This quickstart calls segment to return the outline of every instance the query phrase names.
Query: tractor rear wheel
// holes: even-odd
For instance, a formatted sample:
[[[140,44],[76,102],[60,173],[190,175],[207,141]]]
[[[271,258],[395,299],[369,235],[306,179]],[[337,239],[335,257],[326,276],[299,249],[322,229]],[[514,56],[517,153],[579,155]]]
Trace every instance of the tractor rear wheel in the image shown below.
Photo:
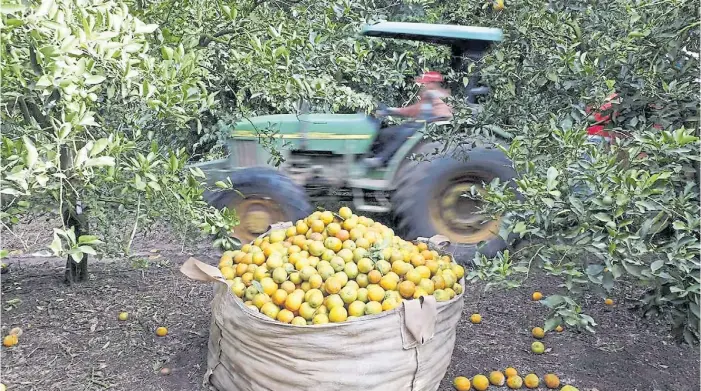
[[[466,161],[460,161],[450,158],[437,158],[431,161],[421,162],[402,172],[397,184],[392,202],[393,212],[399,233],[406,239],[415,239],[419,237],[429,237],[439,234],[449,238],[457,261],[464,263],[471,263],[476,251],[491,258],[507,247],[507,243],[498,235],[502,219],[493,220],[478,213],[482,202],[462,196],[474,186],[479,190],[483,190],[482,184],[498,178],[502,181],[510,181],[517,176],[509,160],[501,151],[494,149],[478,149],[470,152]]]
[[[289,221],[294,222],[307,216],[312,213],[312,207],[304,190],[285,175],[269,168],[257,167],[235,170],[229,177],[233,185],[233,190],[209,193],[206,198],[208,203],[219,209],[225,207],[236,210],[240,223],[234,229],[232,235],[237,238],[243,243],[248,243],[267,231],[270,224]]]

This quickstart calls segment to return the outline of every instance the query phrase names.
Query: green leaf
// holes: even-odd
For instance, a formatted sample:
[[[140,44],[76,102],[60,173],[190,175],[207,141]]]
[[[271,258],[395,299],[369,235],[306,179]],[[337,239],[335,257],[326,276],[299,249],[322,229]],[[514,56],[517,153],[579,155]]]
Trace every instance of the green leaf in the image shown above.
[[[103,82],[106,78],[102,75],[90,75],[85,78],[85,84],[90,85],[99,84]]]
[[[78,244],[101,244],[104,243],[100,240],[99,240],[97,236],[89,235],[81,235],[78,239]]]
[[[106,138],[101,138],[95,142],[92,148],[91,148],[89,156],[93,158],[96,154],[97,155],[106,149],[109,144],[109,140]]]
[[[78,248],[81,252],[92,255],[96,255],[97,254],[96,252],[91,246],[83,245],[84,246],[79,246]]]
[[[602,213],[598,213],[592,216],[599,221],[606,222],[610,222],[612,221],[611,218],[608,214]]]
[[[678,221],[674,221],[672,225],[675,230],[685,230],[687,227],[685,223],[681,221],[677,220]]]
[[[559,174],[558,170],[554,167],[549,167],[547,171],[547,178],[546,182],[547,190],[549,191],[554,189],[557,184],[556,180]]]
[[[102,156],[100,157],[87,159],[85,163],[85,167],[94,167],[113,166],[115,165],[115,161],[114,157],[108,156]]]
[[[33,168],[37,161],[38,157],[38,153],[32,141],[26,136],[23,137],[24,144],[26,151],[25,159],[25,163],[28,168]]]
[[[550,318],[546,320],[544,325],[544,329],[546,332],[554,330],[557,326],[561,325],[563,321],[561,317],[557,316],[556,317]]]
[[[550,295],[544,299],[540,300],[540,303],[551,309],[556,307],[565,302],[565,297],[564,297],[560,295]]]
[[[53,236],[53,240],[49,247],[53,252],[54,256],[61,256],[62,254],[62,244],[61,240],[56,232],[54,232]]]
[[[4,14],[15,14],[22,13],[27,7],[21,4],[6,4],[4,2],[0,8],[0,11]]]
[[[596,276],[600,275],[603,271],[605,266],[601,265],[589,265],[586,269],[586,273],[591,276]]]
[[[161,187],[157,182],[153,181],[149,181],[148,184],[153,190],[157,191],[161,191]]]

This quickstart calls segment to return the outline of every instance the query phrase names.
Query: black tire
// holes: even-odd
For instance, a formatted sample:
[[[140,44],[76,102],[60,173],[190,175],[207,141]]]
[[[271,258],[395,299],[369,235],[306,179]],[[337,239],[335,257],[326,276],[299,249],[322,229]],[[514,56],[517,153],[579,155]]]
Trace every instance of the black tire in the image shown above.
[[[418,237],[430,237],[437,234],[451,236],[437,227],[431,215],[430,208],[443,190],[449,185],[452,178],[470,175],[487,183],[497,177],[502,181],[510,181],[517,176],[510,161],[501,151],[494,149],[476,149],[469,152],[467,161],[459,161],[452,158],[444,157],[412,165],[410,169],[402,170],[398,179],[392,202],[395,224],[399,234],[405,239],[412,240]],[[487,240],[476,243],[457,243],[451,238],[452,251],[457,261],[463,264],[471,264],[476,252],[491,257],[509,246],[499,235],[492,235]],[[516,234],[509,239],[515,239]]]
[[[294,222],[311,214],[313,209],[303,188],[294,183],[289,177],[273,169],[262,167],[252,167],[233,171],[229,176],[235,190],[207,192],[204,199],[211,205],[219,209],[224,207],[233,208],[239,212],[238,207],[244,204],[244,201],[260,200],[260,207],[273,218],[279,221],[271,221],[273,223],[289,221]],[[245,243],[250,241],[262,231],[256,230],[255,235],[248,229],[244,230],[243,224],[245,216],[239,215],[242,225],[235,228],[233,236]]]

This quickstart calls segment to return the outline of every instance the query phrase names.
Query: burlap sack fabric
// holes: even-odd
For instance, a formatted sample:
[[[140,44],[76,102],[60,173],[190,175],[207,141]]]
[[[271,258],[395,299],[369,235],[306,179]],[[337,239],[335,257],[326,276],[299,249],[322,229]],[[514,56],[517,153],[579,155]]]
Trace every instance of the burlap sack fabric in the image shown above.
[[[342,323],[307,326],[296,326],[275,321],[246,307],[242,301],[231,292],[228,285],[217,268],[191,258],[180,269],[185,275],[195,280],[215,283],[215,296],[211,305],[212,311],[206,381],[219,391],[372,391],[435,391],[444,375],[450,362],[455,341],[455,332],[463,307],[463,295],[457,295],[450,301],[437,303],[432,295],[418,300],[406,300],[396,309]]]

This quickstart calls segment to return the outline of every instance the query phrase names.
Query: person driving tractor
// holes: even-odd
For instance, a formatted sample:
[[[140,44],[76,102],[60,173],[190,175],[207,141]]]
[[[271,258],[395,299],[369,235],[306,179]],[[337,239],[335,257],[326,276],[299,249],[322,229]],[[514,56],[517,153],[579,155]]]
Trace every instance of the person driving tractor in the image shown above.
[[[384,129],[378,138],[380,150],[372,157],[367,158],[363,161],[368,167],[375,168],[386,165],[390,159],[404,143],[411,136],[426,123],[434,123],[452,120],[453,116],[451,107],[442,100],[450,95],[449,91],[440,87],[444,77],[439,72],[429,71],[414,80],[421,85],[419,101],[409,106],[401,108],[389,108],[377,111],[378,115],[394,115],[414,119],[408,122]]]

